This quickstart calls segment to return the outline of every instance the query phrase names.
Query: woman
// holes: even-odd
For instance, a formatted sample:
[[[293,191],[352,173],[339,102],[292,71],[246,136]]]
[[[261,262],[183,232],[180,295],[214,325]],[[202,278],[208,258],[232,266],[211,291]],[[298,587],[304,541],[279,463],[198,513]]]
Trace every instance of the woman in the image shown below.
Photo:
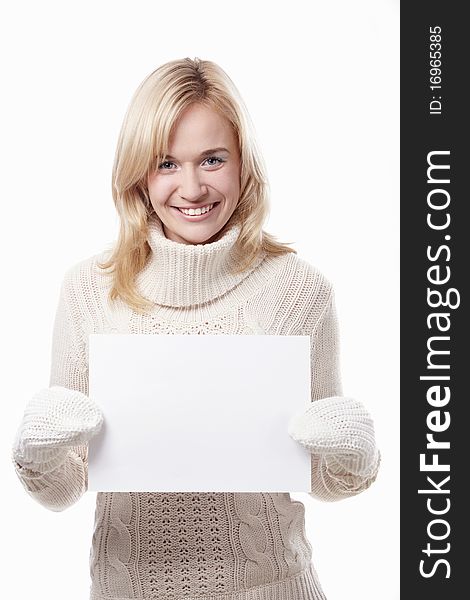
[[[138,88],[127,111],[118,142],[113,172],[113,195],[121,224],[118,241],[111,252],[91,257],[70,268],[64,279],[54,327],[50,387],[38,392],[27,406],[13,449],[14,468],[28,493],[50,510],[62,510],[76,502],[87,489],[87,443],[103,424],[102,412],[88,393],[88,337],[89,333],[222,334],[310,335],[312,344],[312,405],[285,425],[290,435],[312,453],[311,493],[322,500],[336,500],[360,493],[375,480],[379,463],[372,421],[361,403],[341,396],[336,318],[331,284],[312,266],[299,258],[294,251],[262,230],[267,210],[267,186],[261,160],[255,145],[246,108],[229,77],[214,62],[185,59],[167,63],[148,76]],[[311,558],[311,547],[304,532],[304,506],[285,493],[98,493],[90,567],[92,600],[143,598],[217,600],[279,599],[324,599]],[[198,371],[207,368],[202,357],[186,359],[185,369]]]

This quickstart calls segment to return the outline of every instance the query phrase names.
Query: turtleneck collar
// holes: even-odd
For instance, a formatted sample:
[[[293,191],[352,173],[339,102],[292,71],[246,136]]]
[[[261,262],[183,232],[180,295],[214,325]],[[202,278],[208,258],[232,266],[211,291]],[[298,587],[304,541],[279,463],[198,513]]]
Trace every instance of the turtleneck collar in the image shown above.
[[[175,307],[191,306],[201,304],[216,299],[235,287],[255,269],[266,255],[262,252],[247,270],[236,274],[231,270],[236,267],[237,261],[235,246],[241,227],[237,222],[226,229],[221,238],[212,243],[192,245],[176,242],[165,237],[160,219],[151,216],[148,225],[148,241],[151,251],[145,266],[137,276],[136,283],[139,290],[145,297],[158,304]]]

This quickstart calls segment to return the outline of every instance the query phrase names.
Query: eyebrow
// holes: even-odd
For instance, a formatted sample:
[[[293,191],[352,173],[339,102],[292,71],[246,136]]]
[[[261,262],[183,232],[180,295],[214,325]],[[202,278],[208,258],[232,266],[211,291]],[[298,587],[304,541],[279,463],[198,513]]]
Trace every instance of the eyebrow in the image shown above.
[[[208,149],[200,153],[200,158],[208,156],[215,153],[224,152],[230,153],[228,149],[224,147],[216,147],[218,148],[214,148]],[[176,158],[169,154],[165,156],[168,159],[174,159]]]

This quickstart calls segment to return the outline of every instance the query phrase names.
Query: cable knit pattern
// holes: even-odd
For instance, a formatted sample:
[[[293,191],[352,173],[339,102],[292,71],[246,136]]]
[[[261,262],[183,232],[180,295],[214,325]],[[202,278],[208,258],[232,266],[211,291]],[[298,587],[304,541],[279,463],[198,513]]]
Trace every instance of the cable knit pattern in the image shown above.
[[[240,521],[238,540],[241,548],[246,559],[242,576],[244,587],[248,588],[253,587],[258,584],[259,574],[264,573],[268,581],[273,581],[276,570],[273,561],[273,557],[268,551],[268,542],[266,526],[262,518],[262,496],[259,494],[250,494],[238,495],[233,496],[235,512]]]
[[[275,508],[272,514],[277,516],[279,528],[283,543],[279,545],[279,553],[283,556],[285,564],[281,567],[282,573],[282,577],[291,577],[296,573],[298,564],[305,564],[309,562],[311,557],[311,546],[305,535],[304,522],[305,511],[304,506],[301,502],[293,501],[288,493],[279,493],[277,494],[270,494],[269,497]]]
[[[231,271],[237,260],[234,247],[240,228],[233,224],[219,240],[211,244],[185,245],[166,239],[158,221],[152,219],[149,229],[150,256],[135,282],[140,292],[155,303],[147,314],[137,314],[121,301],[108,301],[111,279],[96,266],[107,254],[99,254],[70,267],[63,280],[54,327],[50,384],[88,395],[88,337],[90,333],[142,333],[164,335],[185,334],[310,335],[312,344],[312,400],[341,395],[337,328],[331,284],[313,267],[293,253],[275,257],[261,254],[246,272],[235,274]],[[289,493],[108,493],[97,493],[94,530],[90,556],[91,600],[189,600],[325,600],[312,561],[312,548],[305,535],[303,503],[291,500]],[[87,445],[70,446],[62,463],[47,473],[32,472],[15,463],[16,472],[30,496],[52,510],[61,510],[77,501],[87,488]],[[322,456],[312,455],[312,495],[332,501],[363,490],[345,469],[345,463],[334,462],[335,454],[327,465]]]

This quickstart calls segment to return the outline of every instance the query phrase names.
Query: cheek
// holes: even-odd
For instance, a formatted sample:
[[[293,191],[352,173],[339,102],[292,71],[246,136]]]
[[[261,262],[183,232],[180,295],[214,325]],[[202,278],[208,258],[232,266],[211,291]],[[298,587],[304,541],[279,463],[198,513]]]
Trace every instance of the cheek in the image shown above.
[[[170,195],[171,195],[172,189],[171,183],[168,178],[153,178],[148,180],[148,189],[151,202],[155,204],[164,204]]]
[[[239,175],[236,169],[228,170],[223,173],[221,172],[219,181],[218,182],[218,186],[219,190],[226,196],[231,199],[238,199],[240,191],[240,186]]]

